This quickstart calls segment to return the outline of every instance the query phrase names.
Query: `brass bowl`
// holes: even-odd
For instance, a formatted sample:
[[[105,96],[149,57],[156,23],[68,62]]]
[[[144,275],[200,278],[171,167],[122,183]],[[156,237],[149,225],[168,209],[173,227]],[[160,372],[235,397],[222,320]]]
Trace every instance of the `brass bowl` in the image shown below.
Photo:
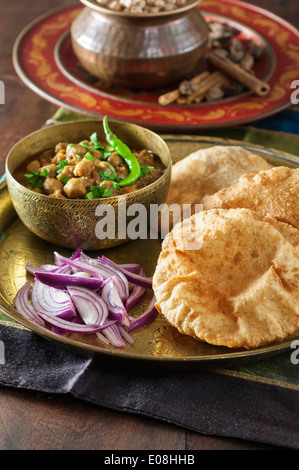
[[[110,84],[123,86],[133,89],[148,89],[166,86],[180,80],[194,70],[206,51],[208,44],[209,30],[207,24],[196,6],[201,0],[192,0],[183,7],[172,11],[153,13],[146,13],[138,14],[112,11],[99,5],[95,0],[80,0],[86,6],[74,21],[71,28],[72,43],[74,52],[82,66],[93,75]]]
[[[29,135],[17,143],[8,154],[6,161],[6,174],[8,189],[15,209],[20,219],[29,230],[41,238],[56,245],[72,249],[96,250],[109,248],[125,243],[131,239],[124,229],[124,223],[128,224],[132,218],[126,216],[128,207],[134,204],[142,204],[146,210],[146,216],[150,217],[150,204],[161,204],[165,202],[170,183],[171,173],[171,160],[169,148],[160,136],[145,128],[130,123],[114,122],[109,123],[112,130],[132,148],[152,150],[155,154],[159,156],[166,169],[162,176],[155,182],[143,188],[124,195],[92,200],[82,199],[60,199],[36,193],[17,182],[13,175],[14,170],[27,158],[39,152],[53,147],[60,142],[79,142],[87,138],[96,131],[100,140],[105,140],[101,121],[93,120],[83,120],[78,122],[56,124],[37,131]],[[98,224],[107,215],[103,211],[106,205],[114,208],[115,235],[111,231],[104,239],[104,229],[99,232]]]

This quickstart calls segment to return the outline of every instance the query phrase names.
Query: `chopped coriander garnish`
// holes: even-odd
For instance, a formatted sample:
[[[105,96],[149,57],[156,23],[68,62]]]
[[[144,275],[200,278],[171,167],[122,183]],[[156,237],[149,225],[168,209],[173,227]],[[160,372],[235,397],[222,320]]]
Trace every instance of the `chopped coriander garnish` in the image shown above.
[[[121,181],[121,178],[119,178],[114,167],[108,162],[102,162],[104,163],[108,166],[111,171],[112,172],[110,172],[106,170],[99,170],[99,175],[103,180],[107,180],[117,182]]]
[[[118,182],[114,181],[113,180],[112,185],[114,189],[115,191],[116,189],[116,191],[120,189]]]
[[[93,145],[89,145],[84,141],[80,142],[80,145],[83,146],[88,149],[93,150],[98,150],[103,151],[104,149],[103,147],[98,140],[96,131],[95,134],[94,132],[90,137],[90,141],[92,144]]]
[[[110,197],[112,194],[112,190],[110,189],[105,189],[103,192],[102,197]]]
[[[67,175],[63,175],[60,179],[61,182],[65,185],[68,181],[69,179]]]
[[[114,180],[115,178],[114,174],[109,172],[110,171],[103,170],[99,170],[99,176],[104,180]]]
[[[103,185],[97,185],[99,186],[94,186],[90,187],[86,195],[85,196],[86,199],[97,199],[106,197],[110,197],[112,194],[112,189],[105,189],[105,186]]]
[[[78,144],[88,149],[89,149],[93,148],[86,143],[86,142],[82,141]]]
[[[43,177],[47,176],[50,172],[50,168],[44,168],[44,169],[40,171],[40,176],[44,176]]]
[[[83,157],[87,159],[91,162],[95,160],[95,158],[89,151],[88,153],[84,155],[85,156]]]
[[[31,174],[26,174],[24,175],[27,179],[30,184],[35,188],[42,188],[43,186],[43,180],[41,176],[39,175],[38,171],[34,170],[33,170]]]
[[[146,175],[147,174],[152,171],[154,171],[154,167],[152,166],[151,166],[140,164],[141,175],[140,175],[141,177]]]
[[[85,198],[90,200],[92,199],[96,199],[99,197],[96,197],[94,192],[92,190],[88,192],[87,193],[85,196]]]
[[[110,148],[112,147],[107,146],[106,147],[103,151],[102,159],[105,160],[107,160],[112,153],[113,151],[114,150]]]
[[[120,182],[121,180],[116,173],[117,172],[111,172],[104,170],[99,170],[99,176],[104,180]]]
[[[101,162],[108,166],[113,173],[116,173],[116,171],[113,165],[112,165],[108,162],[106,161]]]
[[[103,146],[102,146],[98,140],[97,134],[96,132],[94,133],[90,136],[90,140],[92,143],[95,150],[104,150]]]
[[[56,170],[59,175],[62,171],[63,171],[64,167],[68,165],[68,160],[63,160],[59,162],[56,166]]]

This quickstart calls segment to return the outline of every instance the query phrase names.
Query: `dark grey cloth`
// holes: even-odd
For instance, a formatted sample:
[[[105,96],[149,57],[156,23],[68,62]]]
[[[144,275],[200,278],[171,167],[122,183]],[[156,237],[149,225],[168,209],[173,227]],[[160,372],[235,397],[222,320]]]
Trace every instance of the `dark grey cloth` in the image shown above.
[[[0,339],[5,347],[5,357],[4,364],[0,365],[0,385],[8,386],[52,394],[70,394],[75,397],[103,407],[143,415],[157,419],[205,434],[238,438],[299,450],[299,428],[298,423],[299,393],[295,390],[238,378],[207,370],[186,371],[155,370],[113,363],[87,358],[49,342],[31,332],[8,327],[0,326]]]

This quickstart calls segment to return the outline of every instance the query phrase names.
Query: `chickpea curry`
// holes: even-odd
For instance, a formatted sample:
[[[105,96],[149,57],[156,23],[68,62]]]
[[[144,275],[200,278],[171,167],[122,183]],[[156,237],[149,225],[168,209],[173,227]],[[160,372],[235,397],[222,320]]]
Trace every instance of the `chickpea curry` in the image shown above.
[[[19,183],[36,192],[57,198],[76,199],[96,199],[127,194],[142,188],[152,183],[163,175],[165,168],[159,157],[149,150],[132,150],[110,131],[106,116],[103,121],[106,142],[99,142],[96,132],[87,139],[77,143],[60,142],[55,147],[44,151],[29,158],[18,167],[14,173],[14,177]]]

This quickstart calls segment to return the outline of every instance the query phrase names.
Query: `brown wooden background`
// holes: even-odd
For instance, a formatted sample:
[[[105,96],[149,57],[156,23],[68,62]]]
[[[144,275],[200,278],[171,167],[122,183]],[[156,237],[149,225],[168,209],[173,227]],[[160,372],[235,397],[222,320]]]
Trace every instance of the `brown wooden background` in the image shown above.
[[[270,447],[234,439],[205,436],[170,425],[141,417],[104,409],[63,396],[55,396],[49,397],[34,393],[6,388],[0,388],[0,450],[74,449],[131,450],[169,450],[270,449]],[[16,75],[12,63],[12,48],[17,35],[27,24],[40,15],[55,7],[69,5],[71,1],[59,0],[0,0],[0,79],[5,83],[5,105],[0,105],[1,144],[0,149],[0,175],[4,170],[4,164],[7,153],[14,143],[29,133],[37,129],[50,117],[54,114],[56,107],[39,97],[26,87]],[[255,0],[249,2],[273,12],[299,28],[299,0]]]

